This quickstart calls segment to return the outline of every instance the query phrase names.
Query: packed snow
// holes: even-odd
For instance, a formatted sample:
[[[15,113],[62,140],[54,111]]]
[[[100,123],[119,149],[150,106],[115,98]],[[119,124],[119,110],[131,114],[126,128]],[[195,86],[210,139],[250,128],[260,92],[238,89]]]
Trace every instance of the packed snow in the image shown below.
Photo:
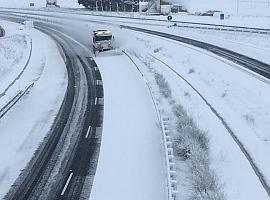
[[[98,56],[95,60],[100,68],[104,83],[105,93],[105,109],[104,126],[100,156],[97,170],[90,199],[94,200],[121,199],[147,200],[151,199],[160,200],[166,200],[166,177],[165,164],[161,142],[161,132],[155,109],[148,89],[141,76],[128,58],[123,55],[110,56],[110,54],[106,56]]]

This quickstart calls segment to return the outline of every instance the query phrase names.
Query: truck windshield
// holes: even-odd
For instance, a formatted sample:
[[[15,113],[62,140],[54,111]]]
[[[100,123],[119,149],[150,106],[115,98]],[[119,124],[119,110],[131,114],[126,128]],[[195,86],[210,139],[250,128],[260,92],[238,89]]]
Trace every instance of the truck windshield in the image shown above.
[[[110,40],[111,40],[112,36],[95,36],[95,40],[97,41]]]

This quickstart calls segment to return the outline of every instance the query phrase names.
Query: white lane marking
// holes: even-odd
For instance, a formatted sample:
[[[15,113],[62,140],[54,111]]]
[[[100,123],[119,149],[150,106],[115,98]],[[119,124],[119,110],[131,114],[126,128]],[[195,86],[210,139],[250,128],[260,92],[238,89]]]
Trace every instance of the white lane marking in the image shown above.
[[[88,138],[91,128],[91,126],[89,126],[87,132],[86,136],[84,137],[87,138]]]
[[[98,98],[95,98],[95,104],[96,106],[98,102]]]
[[[73,175],[73,172],[71,172],[67,181],[61,193],[61,196],[63,196],[70,182]]]

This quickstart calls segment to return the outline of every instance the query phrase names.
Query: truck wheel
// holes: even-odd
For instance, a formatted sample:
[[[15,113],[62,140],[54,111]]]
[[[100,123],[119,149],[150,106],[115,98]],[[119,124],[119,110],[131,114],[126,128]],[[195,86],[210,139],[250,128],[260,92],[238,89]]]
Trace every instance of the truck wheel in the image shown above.
[[[93,48],[94,55],[96,55],[97,50],[94,45]]]

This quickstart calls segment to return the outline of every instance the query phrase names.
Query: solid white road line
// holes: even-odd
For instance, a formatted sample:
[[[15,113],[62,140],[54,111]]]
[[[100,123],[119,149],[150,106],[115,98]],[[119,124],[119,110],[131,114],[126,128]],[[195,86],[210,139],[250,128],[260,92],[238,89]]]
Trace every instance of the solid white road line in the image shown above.
[[[67,181],[61,193],[61,195],[62,197],[65,192],[69,184],[69,182],[70,182],[73,175],[73,172],[71,172]]]

